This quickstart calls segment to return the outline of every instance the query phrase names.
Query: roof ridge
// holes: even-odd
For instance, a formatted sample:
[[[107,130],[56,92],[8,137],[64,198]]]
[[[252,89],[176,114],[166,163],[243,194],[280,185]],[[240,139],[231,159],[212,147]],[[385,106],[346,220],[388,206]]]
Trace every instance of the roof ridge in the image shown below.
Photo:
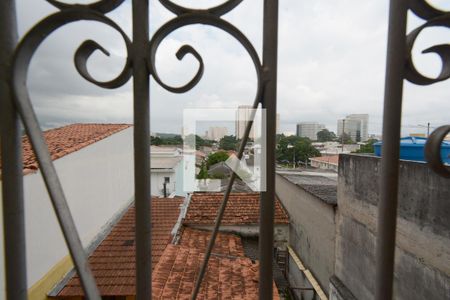
[[[75,123],[49,129],[42,132],[52,160],[56,160],[60,158],[75,152],[106,138],[114,134],[131,127],[133,125],[122,123]],[[22,137],[23,161],[23,175],[26,175],[35,172],[40,168],[32,146],[29,136],[25,133]]]

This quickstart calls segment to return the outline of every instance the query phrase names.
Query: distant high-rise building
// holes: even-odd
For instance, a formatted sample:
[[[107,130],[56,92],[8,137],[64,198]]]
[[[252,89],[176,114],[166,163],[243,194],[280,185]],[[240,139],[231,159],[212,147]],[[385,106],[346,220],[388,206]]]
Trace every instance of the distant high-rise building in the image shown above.
[[[208,139],[217,141],[221,139],[226,135],[228,134],[228,130],[227,127],[209,127],[209,129],[207,132],[207,137]]]
[[[352,140],[352,141],[357,142],[361,141],[361,120],[353,119],[349,119],[345,118],[347,119],[342,119],[338,120],[337,127],[337,132],[338,136],[343,136],[341,135],[345,132]]]
[[[369,138],[368,129],[369,115],[367,114],[352,114],[345,117],[348,119],[360,120],[361,121],[361,125],[360,132],[361,141],[367,141]]]
[[[247,122],[250,120],[252,110],[253,110],[252,106],[246,105],[241,105],[243,106],[239,106],[237,112],[236,110],[236,114],[235,135],[237,139],[242,139],[244,135]],[[280,115],[278,112],[276,115],[276,133],[279,133],[280,127]],[[255,138],[254,130],[255,126],[255,124],[254,124],[251,129],[249,137],[253,139]]]
[[[317,133],[322,130],[325,129],[325,125],[317,123],[318,122],[301,122],[297,124],[297,128],[296,135],[300,137],[306,137],[312,140],[317,140]]]
[[[246,105],[241,105],[243,106],[239,106],[236,112],[236,119],[235,134],[237,139],[242,139],[244,135],[247,123],[250,119],[251,118],[252,106]],[[249,137],[253,139],[254,137],[254,126],[252,126]]]
[[[345,117],[347,118],[338,120],[337,127],[337,133],[339,137],[345,132],[354,142],[366,141],[369,139],[368,130],[368,126],[369,114],[352,114]]]

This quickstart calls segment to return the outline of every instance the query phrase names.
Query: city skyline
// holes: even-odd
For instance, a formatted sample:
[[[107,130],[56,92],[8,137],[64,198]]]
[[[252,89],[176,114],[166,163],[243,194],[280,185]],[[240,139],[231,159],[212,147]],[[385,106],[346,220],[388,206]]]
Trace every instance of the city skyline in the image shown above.
[[[338,1],[334,2],[320,0],[311,5],[298,1],[280,2],[278,101],[278,112],[281,116],[280,132],[295,132],[295,124],[300,121],[318,121],[336,133],[336,120],[348,114],[364,111],[370,113],[369,133],[381,134],[385,65],[387,18],[387,2]],[[78,75],[73,65],[73,53],[84,39],[96,40],[112,54],[109,58],[97,51],[89,61],[89,70],[99,79],[109,79],[120,72],[126,50],[117,33],[101,25],[81,22],[63,28],[57,32],[42,45],[36,54],[29,72],[29,82],[30,94],[40,121],[44,128],[79,122],[132,123],[132,83],[128,83],[122,88],[114,90],[104,90],[91,85]],[[181,29],[169,37],[161,46],[157,56],[158,71],[169,84],[180,85],[188,81],[197,68],[197,61],[189,55],[179,62],[174,55],[182,44],[192,45],[203,57],[205,68],[204,75],[198,85],[191,92],[181,95],[173,95],[151,81],[151,131],[179,133],[182,125],[182,112],[184,108],[236,108],[240,105],[252,105],[256,83],[252,64],[244,50],[240,48],[232,38],[207,26],[194,26],[188,30]],[[430,121],[434,127],[447,123],[450,106],[450,82],[446,81],[423,89],[406,83],[402,118],[404,133],[420,131]],[[241,29],[255,45],[257,52],[261,55],[261,3],[244,2],[225,18]],[[414,55],[418,68],[427,75],[433,76],[440,66],[440,59],[432,54],[421,55],[420,51],[437,42],[445,40],[445,36],[442,32],[431,30],[415,43]],[[17,6],[20,37],[41,18],[56,10],[44,1],[19,0]],[[159,3],[152,0],[150,10],[151,32],[173,16]],[[126,2],[110,15],[123,28],[127,34],[131,34],[130,3]],[[408,22],[408,27],[412,28],[421,22],[412,15]],[[450,2],[441,0],[432,2],[441,7],[449,6]],[[69,31],[72,38],[64,43],[60,42]],[[202,6],[196,1],[185,1],[186,5]],[[299,34],[297,28],[310,28]],[[320,28],[311,25],[321,24]]]

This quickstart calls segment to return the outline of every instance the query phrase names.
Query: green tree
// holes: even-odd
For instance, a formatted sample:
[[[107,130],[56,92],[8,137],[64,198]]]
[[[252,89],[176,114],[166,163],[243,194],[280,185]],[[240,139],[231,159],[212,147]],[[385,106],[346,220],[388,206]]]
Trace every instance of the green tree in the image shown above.
[[[320,156],[320,152],[315,148],[311,145],[311,140],[307,138],[295,136],[288,136],[281,135],[277,136],[278,142],[276,152],[276,157],[278,162],[287,161],[293,163],[295,156],[295,163],[307,161],[309,158],[314,157]]]
[[[373,144],[379,141],[375,139],[370,139],[365,143],[367,144],[361,145],[361,146],[359,150],[355,151],[355,153],[374,153],[374,148]]]
[[[336,140],[336,136],[335,133],[326,129],[323,129],[317,133],[317,139],[319,142],[323,142],[332,141]]]
[[[151,144],[154,145],[159,146],[157,145],[162,145],[163,142],[162,139],[156,136],[155,138],[155,136],[151,136]]]
[[[201,165],[199,174],[197,175],[197,179],[207,179],[208,177],[208,172],[207,168],[206,163],[204,160]]]
[[[354,142],[348,134],[344,132],[341,136],[340,135],[339,142],[340,142],[344,144],[353,144]]]
[[[224,151],[219,151],[209,154],[206,160],[207,164],[207,168],[209,169],[209,167],[219,162],[226,161],[229,157],[228,153]]]
[[[213,143],[213,141],[201,138],[200,136],[191,134],[185,137],[185,141],[184,141],[186,144],[193,145],[194,141],[194,136],[195,138],[195,146],[197,150],[201,147],[204,146],[211,146]]]
[[[225,150],[236,150],[236,148],[238,141],[235,136],[231,135],[227,136],[226,134],[219,142],[219,148]]]
[[[162,133],[158,133],[157,136],[151,136],[151,143],[154,145],[181,145],[183,144],[183,140],[181,137],[181,135],[173,134]]]

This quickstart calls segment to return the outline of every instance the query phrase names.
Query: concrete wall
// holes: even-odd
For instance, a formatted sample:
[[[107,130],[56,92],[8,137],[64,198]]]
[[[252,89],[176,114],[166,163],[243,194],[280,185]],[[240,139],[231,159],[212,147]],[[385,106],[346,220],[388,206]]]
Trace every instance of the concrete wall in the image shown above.
[[[335,207],[314,196],[300,187],[287,180],[282,175],[276,174],[276,193],[289,215],[290,220],[289,231],[289,243],[304,263],[306,268],[308,268],[316,278],[324,291],[328,291],[329,279],[334,274],[335,240]],[[292,286],[306,286],[307,282],[299,282],[294,280],[290,282]]]
[[[167,186],[167,195],[173,194],[177,196],[186,196],[187,194],[183,189],[183,162],[181,161],[172,169],[151,169],[151,194],[154,196],[163,196],[163,184],[166,176],[170,178],[170,182]]]
[[[401,161],[400,170],[399,203],[397,225],[397,235],[395,265],[394,299],[450,299],[450,181],[436,175],[423,163]],[[336,275],[357,299],[374,299],[375,255],[377,207],[379,199],[379,188],[380,158],[358,155],[341,155],[339,166],[338,199],[338,216],[336,246]]]
[[[151,192],[152,196],[163,196],[163,185],[165,180],[165,176],[170,178],[170,182],[166,186],[167,191],[167,195],[169,195],[175,191],[175,184],[176,174],[173,169],[152,169],[151,172]]]
[[[128,205],[134,193],[133,178],[133,145],[132,141],[133,129],[129,128],[59,159],[54,162],[58,174],[60,179],[80,237],[84,246],[88,246],[96,236],[107,225],[109,220]],[[41,172],[27,175],[24,178],[25,209],[28,284],[30,288],[57,264],[67,257],[68,252],[52,206],[42,179]],[[0,219],[0,247],[3,248],[3,221]],[[4,278],[4,263],[2,259],[0,270],[0,279]]]

